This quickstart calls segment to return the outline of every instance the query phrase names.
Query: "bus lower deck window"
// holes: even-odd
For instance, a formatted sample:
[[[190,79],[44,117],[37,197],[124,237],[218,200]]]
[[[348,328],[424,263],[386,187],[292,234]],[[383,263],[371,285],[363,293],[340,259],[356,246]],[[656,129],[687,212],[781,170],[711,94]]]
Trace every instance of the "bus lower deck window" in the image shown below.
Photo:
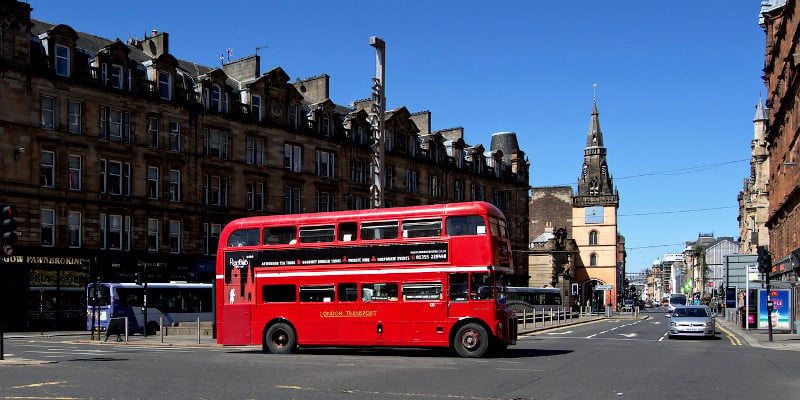
[[[439,282],[424,282],[422,283],[407,283],[402,285],[402,289],[403,299],[407,301],[419,300],[423,301],[436,300],[442,300],[442,284]]]
[[[398,301],[398,285],[395,283],[377,283],[375,284],[362,284],[362,301],[368,302],[369,301]]]
[[[334,285],[310,285],[308,286],[300,286],[299,291],[300,302],[332,302],[335,297]]]
[[[358,291],[356,283],[340,283],[338,286],[338,300],[341,302],[353,302],[358,300]]]
[[[264,303],[281,302],[295,302],[297,289],[295,285],[264,285],[262,288],[262,298]]]

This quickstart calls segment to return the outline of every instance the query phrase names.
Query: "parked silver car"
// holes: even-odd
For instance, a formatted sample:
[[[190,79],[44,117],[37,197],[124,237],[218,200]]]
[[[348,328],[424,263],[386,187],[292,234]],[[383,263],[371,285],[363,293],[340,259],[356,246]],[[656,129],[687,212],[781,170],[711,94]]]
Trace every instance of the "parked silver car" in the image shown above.
[[[714,337],[715,333],[715,315],[708,306],[677,306],[672,313],[665,315],[670,318],[668,335],[670,339],[676,336],[699,336]]]

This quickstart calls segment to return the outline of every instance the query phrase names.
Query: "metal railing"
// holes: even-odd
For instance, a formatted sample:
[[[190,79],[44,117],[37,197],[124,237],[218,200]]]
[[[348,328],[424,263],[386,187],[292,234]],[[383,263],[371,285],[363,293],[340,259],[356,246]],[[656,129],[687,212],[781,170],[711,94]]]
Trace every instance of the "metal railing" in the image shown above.
[[[551,307],[550,308],[539,310],[534,309],[530,312],[526,311],[517,314],[520,331],[542,327],[550,326],[554,326],[572,321],[573,317],[573,313],[569,307]]]

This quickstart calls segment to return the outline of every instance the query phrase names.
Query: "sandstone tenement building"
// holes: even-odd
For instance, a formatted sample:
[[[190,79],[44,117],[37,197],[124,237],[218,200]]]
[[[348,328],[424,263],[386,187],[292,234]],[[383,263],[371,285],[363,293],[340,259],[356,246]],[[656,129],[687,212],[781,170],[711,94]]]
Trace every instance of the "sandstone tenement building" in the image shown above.
[[[262,73],[260,56],[254,55],[211,68],[178,58],[171,52],[168,33],[153,31],[147,37],[111,40],[80,32],[65,24],[54,24],[32,19],[30,5],[18,1],[0,0],[0,203],[16,207],[19,238],[12,256],[3,258],[4,279],[0,291],[7,328],[81,328],[86,319],[84,287],[90,272],[107,280],[131,281],[135,273],[143,270],[150,281],[182,280],[210,282],[214,275],[214,259],[219,232],[229,220],[250,215],[296,213],[367,208],[369,204],[370,162],[370,132],[367,116],[368,101],[355,101],[353,106],[336,105],[329,97],[329,75],[294,80],[279,66]],[[526,250],[528,243],[528,163],[512,132],[493,135],[491,147],[467,144],[462,127],[431,132],[431,114],[400,107],[386,112],[385,206],[397,206],[480,200],[495,204],[508,216],[517,271],[512,280],[527,282]]]

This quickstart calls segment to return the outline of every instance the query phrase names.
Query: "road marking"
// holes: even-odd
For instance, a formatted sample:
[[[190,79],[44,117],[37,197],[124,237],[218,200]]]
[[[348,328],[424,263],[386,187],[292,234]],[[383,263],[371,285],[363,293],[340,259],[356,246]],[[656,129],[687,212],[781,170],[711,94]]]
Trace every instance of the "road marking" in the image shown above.
[[[546,370],[540,369],[529,369],[509,368],[497,368],[495,369],[499,371],[520,372],[543,372]]]
[[[381,398],[390,397],[415,398],[438,399],[457,399],[480,400],[490,400],[494,398],[479,397],[468,395],[444,394],[413,393],[411,392],[388,392],[371,390],[351,389],[346,388],[336,389],[327,389],[310,387],[283,385],[276,385],[275,389],[284,389],[302,391],[324,393],[338,393],[368,395],[368,397],[377,397]]]
[[[729,340],[732,346],[742,346],[742,343],[738,337],[726,328],[720,324],[717,324],[716,327],[720,329],[726,336]]]
[[[629,338],[637,336],[637,333],[631,333],[627,334],[619,334],[617,335],[623,336],[627,338]]]
[[[667,337],[668,333],[669,332],[665,332],[659,339],[658,341],[660,342],[664,340]]]
[[[9,387],[12,389],[32,388],[37,387],[41,387],[51,385],[55,385],[64,384],[68,382],[66,381],[53,381],[49,382],[44,382],[25,385],[15,386]]]
[[[571,331],[559,332],[549,332],[546,334],[551,335],[564,335],[572,333],[573,331],[569,330]]]

